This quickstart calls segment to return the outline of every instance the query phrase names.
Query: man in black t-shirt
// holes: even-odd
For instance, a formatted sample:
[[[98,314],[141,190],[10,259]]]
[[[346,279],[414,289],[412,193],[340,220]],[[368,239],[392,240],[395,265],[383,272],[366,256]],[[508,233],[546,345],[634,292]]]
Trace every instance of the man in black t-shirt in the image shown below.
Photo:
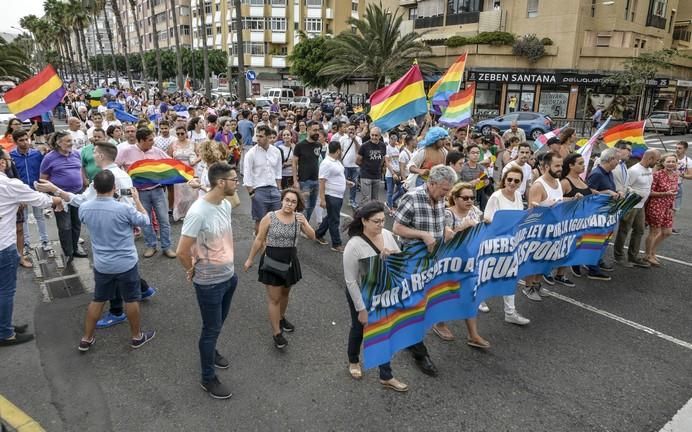
[[[294,150],[293,163],[293,179],[294,187],[302,192],[306,199],[305,216],[308,222],[315,208],[319,190],[318,174],[319,172],[319,160],[321,148],[319,141],[321,125],[316,121],[310,121],[307,125],[308,138],[297,144]]]
[[[382,139],[381,130],[377,126],[370,128],[370,140],[361,145],[358,153],[356,157],[356,162],[360,167],[360,176],[362,199],[361,203],[365,203],[371,200],[379,200],[379,194],[382,189],[382,175],[386,152],[386,145]]]

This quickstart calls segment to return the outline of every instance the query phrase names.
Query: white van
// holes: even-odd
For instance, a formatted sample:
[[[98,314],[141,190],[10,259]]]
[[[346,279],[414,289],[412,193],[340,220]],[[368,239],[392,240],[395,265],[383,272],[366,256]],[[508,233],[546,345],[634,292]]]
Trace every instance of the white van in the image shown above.
[[[293,101],[295,96],[293,90],[289,88],[271,88],[266,91],[264,96],[273,102],[274,98],[278,98],[280,106],[287,106]]]

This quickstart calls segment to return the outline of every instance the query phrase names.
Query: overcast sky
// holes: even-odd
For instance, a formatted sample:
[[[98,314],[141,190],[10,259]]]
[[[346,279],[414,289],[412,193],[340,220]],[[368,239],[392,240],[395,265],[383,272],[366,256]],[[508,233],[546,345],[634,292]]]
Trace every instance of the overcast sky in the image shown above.
[[[21,17],[28,15],[33,14],[39,17],[43,15],[43,0],[0,0],[2,4],[0,16],[0,32],[15,33],[15,34],[20,32],[12,27],[20,28],[19,21]]]

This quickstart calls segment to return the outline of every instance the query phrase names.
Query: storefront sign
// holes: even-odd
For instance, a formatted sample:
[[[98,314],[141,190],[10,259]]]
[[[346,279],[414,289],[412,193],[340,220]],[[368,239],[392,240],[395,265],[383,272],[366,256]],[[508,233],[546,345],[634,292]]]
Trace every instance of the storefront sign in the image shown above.
[[[677,80],[677,86],[680,87],[692,87],[692,81],[686,80]]]
[[[607,75],[601,74],[586,74],[555,72],[513,72],[491,71],[469,71],[467,80],[470,81],[499,83],[522,84],[531,84],[578,85],[598,86],[602,84]],[[655,78],[647,82],[647,86],[660,87],[669,87],[670,80],[666,78]]]

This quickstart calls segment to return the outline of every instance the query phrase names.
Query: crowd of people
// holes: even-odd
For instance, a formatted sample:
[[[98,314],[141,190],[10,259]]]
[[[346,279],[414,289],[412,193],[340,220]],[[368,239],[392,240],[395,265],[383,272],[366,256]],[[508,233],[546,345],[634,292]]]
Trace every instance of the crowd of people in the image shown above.
[[[201,386],[215,398],[229,398],[232,392],[216,377],[215,368],[229,368],[229,362],[215,347],[238,282],[234,262],[236,258],[231,221],[233,207],[240,203],[238,187],[247,188],[256,237],[242,269],[249,272],[259,256],[257,281],[266,286],[269,327],[275,348],[284,350],[289,343],[284,335],[297,329],[287,318],[290,291],[301,279],[298,238],[312,240],[342,256],[347,302],[351,317],[347,351],[349,375],[358,380],[363,374],[358,357],[368,316],[359,286],[361,258],[392,255],[413,242],[422,242],[432,251],[435,244],[479,223],[490,223],[498,210],[549,206],[595,194],[606,194],[617,200],[636,192],[643,200],[623,217],[615,237],[614,261],[625,268],[661,266],[656,250],[672,232],[675,214],[681,207],[683,181],[692,178],[692,159],[686,156],[688,143],[679,141],[673,154],[649,149],[640,160],[631,160],[632,144],[624,140],[599,152],[595,160],[586,160],[575,151],[576,131],[568,127],[537,150],[514,123],[502,136],[496,129],[487,137],[466,126],[450,130],[435,125],[429,116],[420,126],[412,120],[386,132],[371,124],[366,115],[348,117],[337,109],[330,117],[318,109],[258,109],[250,103],[200,102],[181,114],[170,106],[181,101],[154,97],[151,104],[120,92],[89,110],[81,97],[69,97],[67,128],[40,138],[36,133],[43,125],[24,131],[20,122],[10,122],[0,159],[0,256],[3,273],[13,276],[0,282],[0,347],[32,340],[26,327],[11,324],[17,266],[32,267],[29,252],[33,244],[51,252],[45,217],[54,213],[62,255],[69,261],[89,256],[82,244],[82,224],[88,226],[95,287],[78,350],[86,352],[94,345],[96,329],[129,321],[132,347],[137,349],[155,337],[156,331],[141,329],[138,302],[157,293],[141,276],[135,239],[143,237],[143,258],[150,259],[160,251],[165,257],[177,259],[195,290],[203,324],[200,338]],[[614,267],[604,258],[597,266],[557,268],[547,274],[527,276],[520,283],[522,293],[531,301],[543,301],[546,285],[575,286],[572,277],[608,281]],[[134,188],[127,171],[136,161],[174,159],[192,168],[195,179],[171,186],[158,184]],[[408,348],[422,372],[433,377],[438,373],[424,341]],[[522,326],[531,322],[516,309],[514,294],[504,297],[504,321]],[[492,344],[480,335],[478,318],[468,318],[468,346],[489,349]],[[402,393],[409,387],[394,377],[390,364],[379,368],[381,385]],[[107,105],[114,100],[123,104],[140,119],[129,123],[115,119]],[[432,331],[445,342],[456,339],[447,323],[437,323]],[[344,236],[341,225],[344,202],[354,210]],[[183,221],[178,246],[172,244],[171,225]],[[35,218],[41,241],[32,243],[28,222]],[[648,225],[644,256],[637,254]],[[490,313],[488,305],[482,302],[478,310]],[[394,220],[391,232],[384,226],[389,219]]]

